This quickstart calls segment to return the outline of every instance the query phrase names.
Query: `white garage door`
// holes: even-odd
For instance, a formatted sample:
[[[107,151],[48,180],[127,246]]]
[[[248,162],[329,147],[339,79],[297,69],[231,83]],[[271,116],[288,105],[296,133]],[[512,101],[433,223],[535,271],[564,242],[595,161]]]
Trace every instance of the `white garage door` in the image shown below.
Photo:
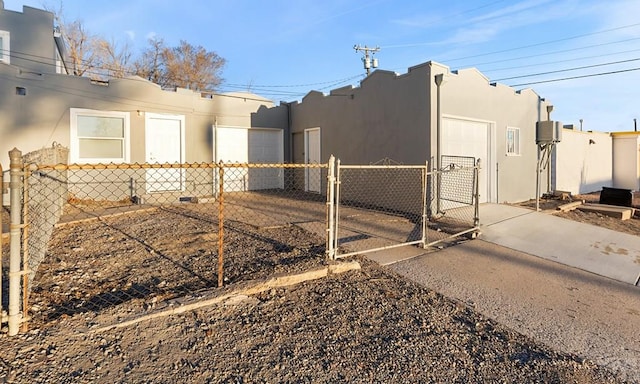
[[[284,162],[284,155],[283,130],[277,129],[244,128],[226,127],[219,127],[214,130],[215,161],[229,163],[272,164],[279,164]],[[274,167],[272,168],[228,168],[225,173],[225,191],[239,191],[273,189],[284,189],[284,173],[282,168]]]
[[[450,118],[443,118],[441,137],[442,143],[441,154],[448,156],[458,156],[473,157],[477,160],[480,159],[481,169],[479,180],[479,202],[486,202],[491,201],[491,191],[489,179],[490,171],[489,173],[491,152],[490,143],[490,132],[491,124],[487,122]]]

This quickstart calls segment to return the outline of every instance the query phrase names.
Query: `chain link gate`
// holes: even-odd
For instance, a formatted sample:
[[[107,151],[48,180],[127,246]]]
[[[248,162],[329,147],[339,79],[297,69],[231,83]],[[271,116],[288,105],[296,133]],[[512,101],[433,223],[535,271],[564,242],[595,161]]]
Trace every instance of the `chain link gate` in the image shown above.
[[[329,198],[334,204],[334,223],[329,222],[330,243],[329,254],[335,258],[342,258],[354,255],[413,245],[425,248],[441,244],[469,233],[478,232],[478,168],[473,157],[446,157],[445,169],[430,172],[427,165],[406,165],[389,163],[382,165],[342,165],[340,160],[336,160],[335,198]]]

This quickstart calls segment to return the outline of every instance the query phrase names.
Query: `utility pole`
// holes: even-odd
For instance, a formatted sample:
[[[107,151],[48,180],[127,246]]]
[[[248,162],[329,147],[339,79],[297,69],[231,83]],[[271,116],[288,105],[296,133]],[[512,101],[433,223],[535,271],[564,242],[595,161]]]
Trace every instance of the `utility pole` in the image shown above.
[[[354,45],[354,49],[357,53],[361,51],[365,53],[362,59],[367,76],[370,74],[370,68],[378,68],[378,60],[372,56],[380,51],[380,47],[370,48],[366,46],[362,47],[359,45]]]

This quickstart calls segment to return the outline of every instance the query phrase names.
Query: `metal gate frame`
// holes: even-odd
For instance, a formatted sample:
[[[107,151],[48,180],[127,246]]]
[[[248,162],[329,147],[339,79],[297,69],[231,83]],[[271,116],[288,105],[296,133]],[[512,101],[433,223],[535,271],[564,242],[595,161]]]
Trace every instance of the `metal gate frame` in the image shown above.
[[[333,195],[327,199],[329,207],[328,234],[329,232],[328,248],[327,252],[330,258],[334,260],[368,252],[374,252],[406,246],[413,245],[418,245],[422,247],[426,247],[427,213],[427,182],[429,173],[428,168],[428,162],[422,165],[342,165],[340,159],[335,160],[335,175],[333,184],[329,179],[328,186],[329,192]],[[340,222],[339,218],[340,210],[340,192],[342,184],[341,169],[417,169],[421,170],[422,177],[421,186],[422,186],[421,197],[422,212],[420,225],[421,231],[420,236],[420,240],[411,241],[364,250],[342,253],[339,252],[339,232]],[[334,168],[330,165],[330,174]]]
[[[450,239],[470,234],[473,239],[479,231],[479,175],[480,167],[479,162],[472,161],[474,165],[466,164],[457,164],[442,170],[429,171],[428,162],[423,165],[342,165],[340,160],[332,157],[329,162],[327,182],[327,254],[330,259],[334,260],[360,254],[375,252],[407,246],[416,245],[424,249],[440,244]],[[339,246],[340,210],[340,193],[343,181],[341,175],[342,169],[422,169],[422,211],[420,240],[410,241],[369,249],[340,253]],[[441,176],[446,173],[473,169],[473,177],[471,181],[472,197],[471,205],[473,210],[473,223],[470,223],[470,228],[449,235],[443,238],[429,242],[427,235],[428,227],[430,202],[428,198],[429,194],[429,180],[436,183],[436,202],[439,207]]]

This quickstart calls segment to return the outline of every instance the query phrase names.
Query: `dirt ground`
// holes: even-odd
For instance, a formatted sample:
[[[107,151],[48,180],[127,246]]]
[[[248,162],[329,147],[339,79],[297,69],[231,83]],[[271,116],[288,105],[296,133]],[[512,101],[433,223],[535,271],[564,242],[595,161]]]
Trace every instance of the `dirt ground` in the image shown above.
[[[475,312],[471,307],[405,279],[390,270],[358,257],[363,269],[262,293],[176,315],[160,317],[120,329],[97,331],[100,327],[151,313],[161,306],[179,305],[180,300],[196,301],[261,281],[275,275],[289,275],[326,265],[322,238],[299,227],[258,228],[241,222],[230,223],[224,234],[230,245],[225,257],[225,287],[217,289],[217,228],[209,216],[192,211],[161,209],[61,227],[54,232],[46,258],[35,279],[31,300],[33,318],[30,331],[11,338],[0,334],[0,383],[157,383],[170,382],[219,383],[288,382],[424,382],[477,383],[493,382],[622,383],[613,373],[577,356],[559,353]],[[636,224],[640,218],[611,222],[594,214],[569,213],[562,216],[619,230]],[[639,227],[628,233],[640,234]]]

